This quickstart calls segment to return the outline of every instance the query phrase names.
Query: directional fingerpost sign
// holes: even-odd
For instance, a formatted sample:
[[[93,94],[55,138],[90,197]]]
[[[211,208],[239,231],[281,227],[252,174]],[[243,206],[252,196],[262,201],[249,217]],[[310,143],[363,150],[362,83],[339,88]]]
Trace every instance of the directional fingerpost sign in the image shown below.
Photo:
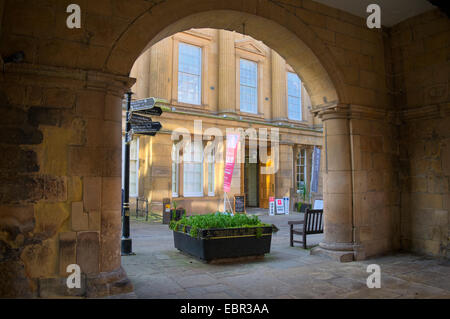
[[[132,251],[132,240],[130,236],[130,222],[129,218],[130,214],[129,195],[129,185],[130,155],[130,144],[133,139],[133,135],[142,135],[155,136],[157,132],[161,130],[162,126],[160,122],[153,122],[150,116],[160,116],[163,112],[163,108],[167,108],[168,102],[162,99],[154,98],[150,98],[139,100],[131,101],[132,92],[127,92],[127,98],[125,106],[127,111],[126,116],[126,130],[124,156],[124,192],[122,210],[122,229],[121,250],[121,254],[125,256],[134,254]]]
[[[142,135],[155,136],[157,132],[161,130],[162,126],[160,122],[153,122],[149,116],[160,116],[163,112],[162,108],[168,104],[166,100],[151,97],[151,98],[144,99],[132,101],[130,103],[130,109],[127,115],[127,123],[129,123],[131,127],[126,136],[126,143],[130,143],[133,139],[133,135]]]

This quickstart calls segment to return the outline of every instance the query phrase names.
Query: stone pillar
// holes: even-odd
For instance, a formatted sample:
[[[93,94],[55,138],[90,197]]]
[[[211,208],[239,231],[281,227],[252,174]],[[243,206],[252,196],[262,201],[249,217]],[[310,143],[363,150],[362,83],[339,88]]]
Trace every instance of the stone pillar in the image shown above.
[[[352,177],[351,154],[350,135],[348,114],[344,110],[340,111],[337,107],[337,110],[324,111],[321,115],[324,122],[324,144],[325,150],[324,154],[325,158],[324,179],[324,232],[325,238],[318,248],[313,249],[312,254],[318,254],[323,253],[333,257],[343,262],[354,260],[352,189]]]
[[[102,296],[131,290],[132,286],[121,266],[120,246],[121,214],[121,101],[124,93],[132,84],[129,78],[97,72],[21,64],[12,64],[5,67],[0,83],[0,115],[5,133],[1,138],[0,184],[2,189],[0,200],[0,223],[2,230],[0,245],[3,255],[0,261],[0,297],[13,297]],[[66,283],[66,267],[70,264],[79,264],[82,272],[82,289],[68,289]]]
[[[235,45],[234,33],[226,30],[220,30],[219,33],[219,95],[219,105],[218,107],[219,113],[228,112],[236,112],[236,68]]]
[[[172,72],[172,65],[171,61],[172,57],[172,38],[166,38],[150,48],[150,58],[149,95],[155,97],[162,98],[170,101],[172,96],[171,94]]]
[[[287,120],[287,92],[286,63],[284,59],[276,52],[273,50],[271,51],[272,57],[272,119],[276,121],[279,120]]]
[[[294,178],[293,169],[293,145],[289,145],[279,144],[279,151],[280,152],[279,159],[279,169],[275,176],[276,183],[275,181],[276,189],[275,194],[276,198],[282,198],[286,196],[290,196],[290,191],[293,186],[293,176]]]

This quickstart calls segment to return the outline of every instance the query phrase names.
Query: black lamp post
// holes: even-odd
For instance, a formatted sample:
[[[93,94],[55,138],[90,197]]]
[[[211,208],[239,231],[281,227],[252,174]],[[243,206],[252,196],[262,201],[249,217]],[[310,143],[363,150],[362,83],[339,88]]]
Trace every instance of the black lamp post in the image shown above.
[[[124,170],[123,174],[124,178],[124,191],[122,207],[122,227],[121,250],[121,255],[124,256],[131,255],[135,255],[132,251],[132,240],[130,237],[130,214],[129,191],[129,182],[130,178],[129,174],[130,164],[130,144],[126,142],[125,144],[124,157]],[[126,125],[126,135],[127,137],[131,129],[131,124],[128,119],[129,119],[131,106],[131,96],[134,94],[131,92],[126,92],[127,100]]]

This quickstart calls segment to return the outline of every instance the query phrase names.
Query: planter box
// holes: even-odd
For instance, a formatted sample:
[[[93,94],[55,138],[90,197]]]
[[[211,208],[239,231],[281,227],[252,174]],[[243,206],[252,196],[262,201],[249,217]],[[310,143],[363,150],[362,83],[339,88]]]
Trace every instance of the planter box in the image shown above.
[[[190,228],[186,227],[185,232],[179,231],[173,231],[175,248],[188,254],[208,262],[217,259],[233,258],[253,256],[260,256],[270,252],[272,233],[272,226],[267,227],[243,228],[221,229],[217,229],[199,230],[196,238],[189,236]],[[259,228],[259,237],[257,233]]]

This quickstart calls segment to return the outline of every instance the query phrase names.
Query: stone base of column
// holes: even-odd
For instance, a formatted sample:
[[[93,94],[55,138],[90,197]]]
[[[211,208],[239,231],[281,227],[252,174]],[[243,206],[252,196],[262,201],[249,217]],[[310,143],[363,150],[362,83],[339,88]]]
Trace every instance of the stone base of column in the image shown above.
[[[120,294],[125,294],[133,291],[134,288],[126,273],[122,267],[117,270],[112,272],[104,273],[91,277],[87,277],[86,293],[86,297],[91,298],[96,298],[103,297]]]
[[[355,260],[355,252],[354,254],[353,244],[349,243],[335,243],[331,244],[327,243],[320,243],[318,247],[313,248],[310,253],[312,255],[318,255],[327,257],[340,262],[350,262]]]
[[[67,278],[55,278],[39,279],[37,295],[34,297],[41,298],[98,298],[116,295],[121,295],[129,293],[134,290],[133,286],[122,267],[117,270],[110,272],[93,275],[88,275],[82,274],[81,283],[81,287],[77,288],[69,289],[66,284]],[[22,296],[16,296],[20,298]]]

